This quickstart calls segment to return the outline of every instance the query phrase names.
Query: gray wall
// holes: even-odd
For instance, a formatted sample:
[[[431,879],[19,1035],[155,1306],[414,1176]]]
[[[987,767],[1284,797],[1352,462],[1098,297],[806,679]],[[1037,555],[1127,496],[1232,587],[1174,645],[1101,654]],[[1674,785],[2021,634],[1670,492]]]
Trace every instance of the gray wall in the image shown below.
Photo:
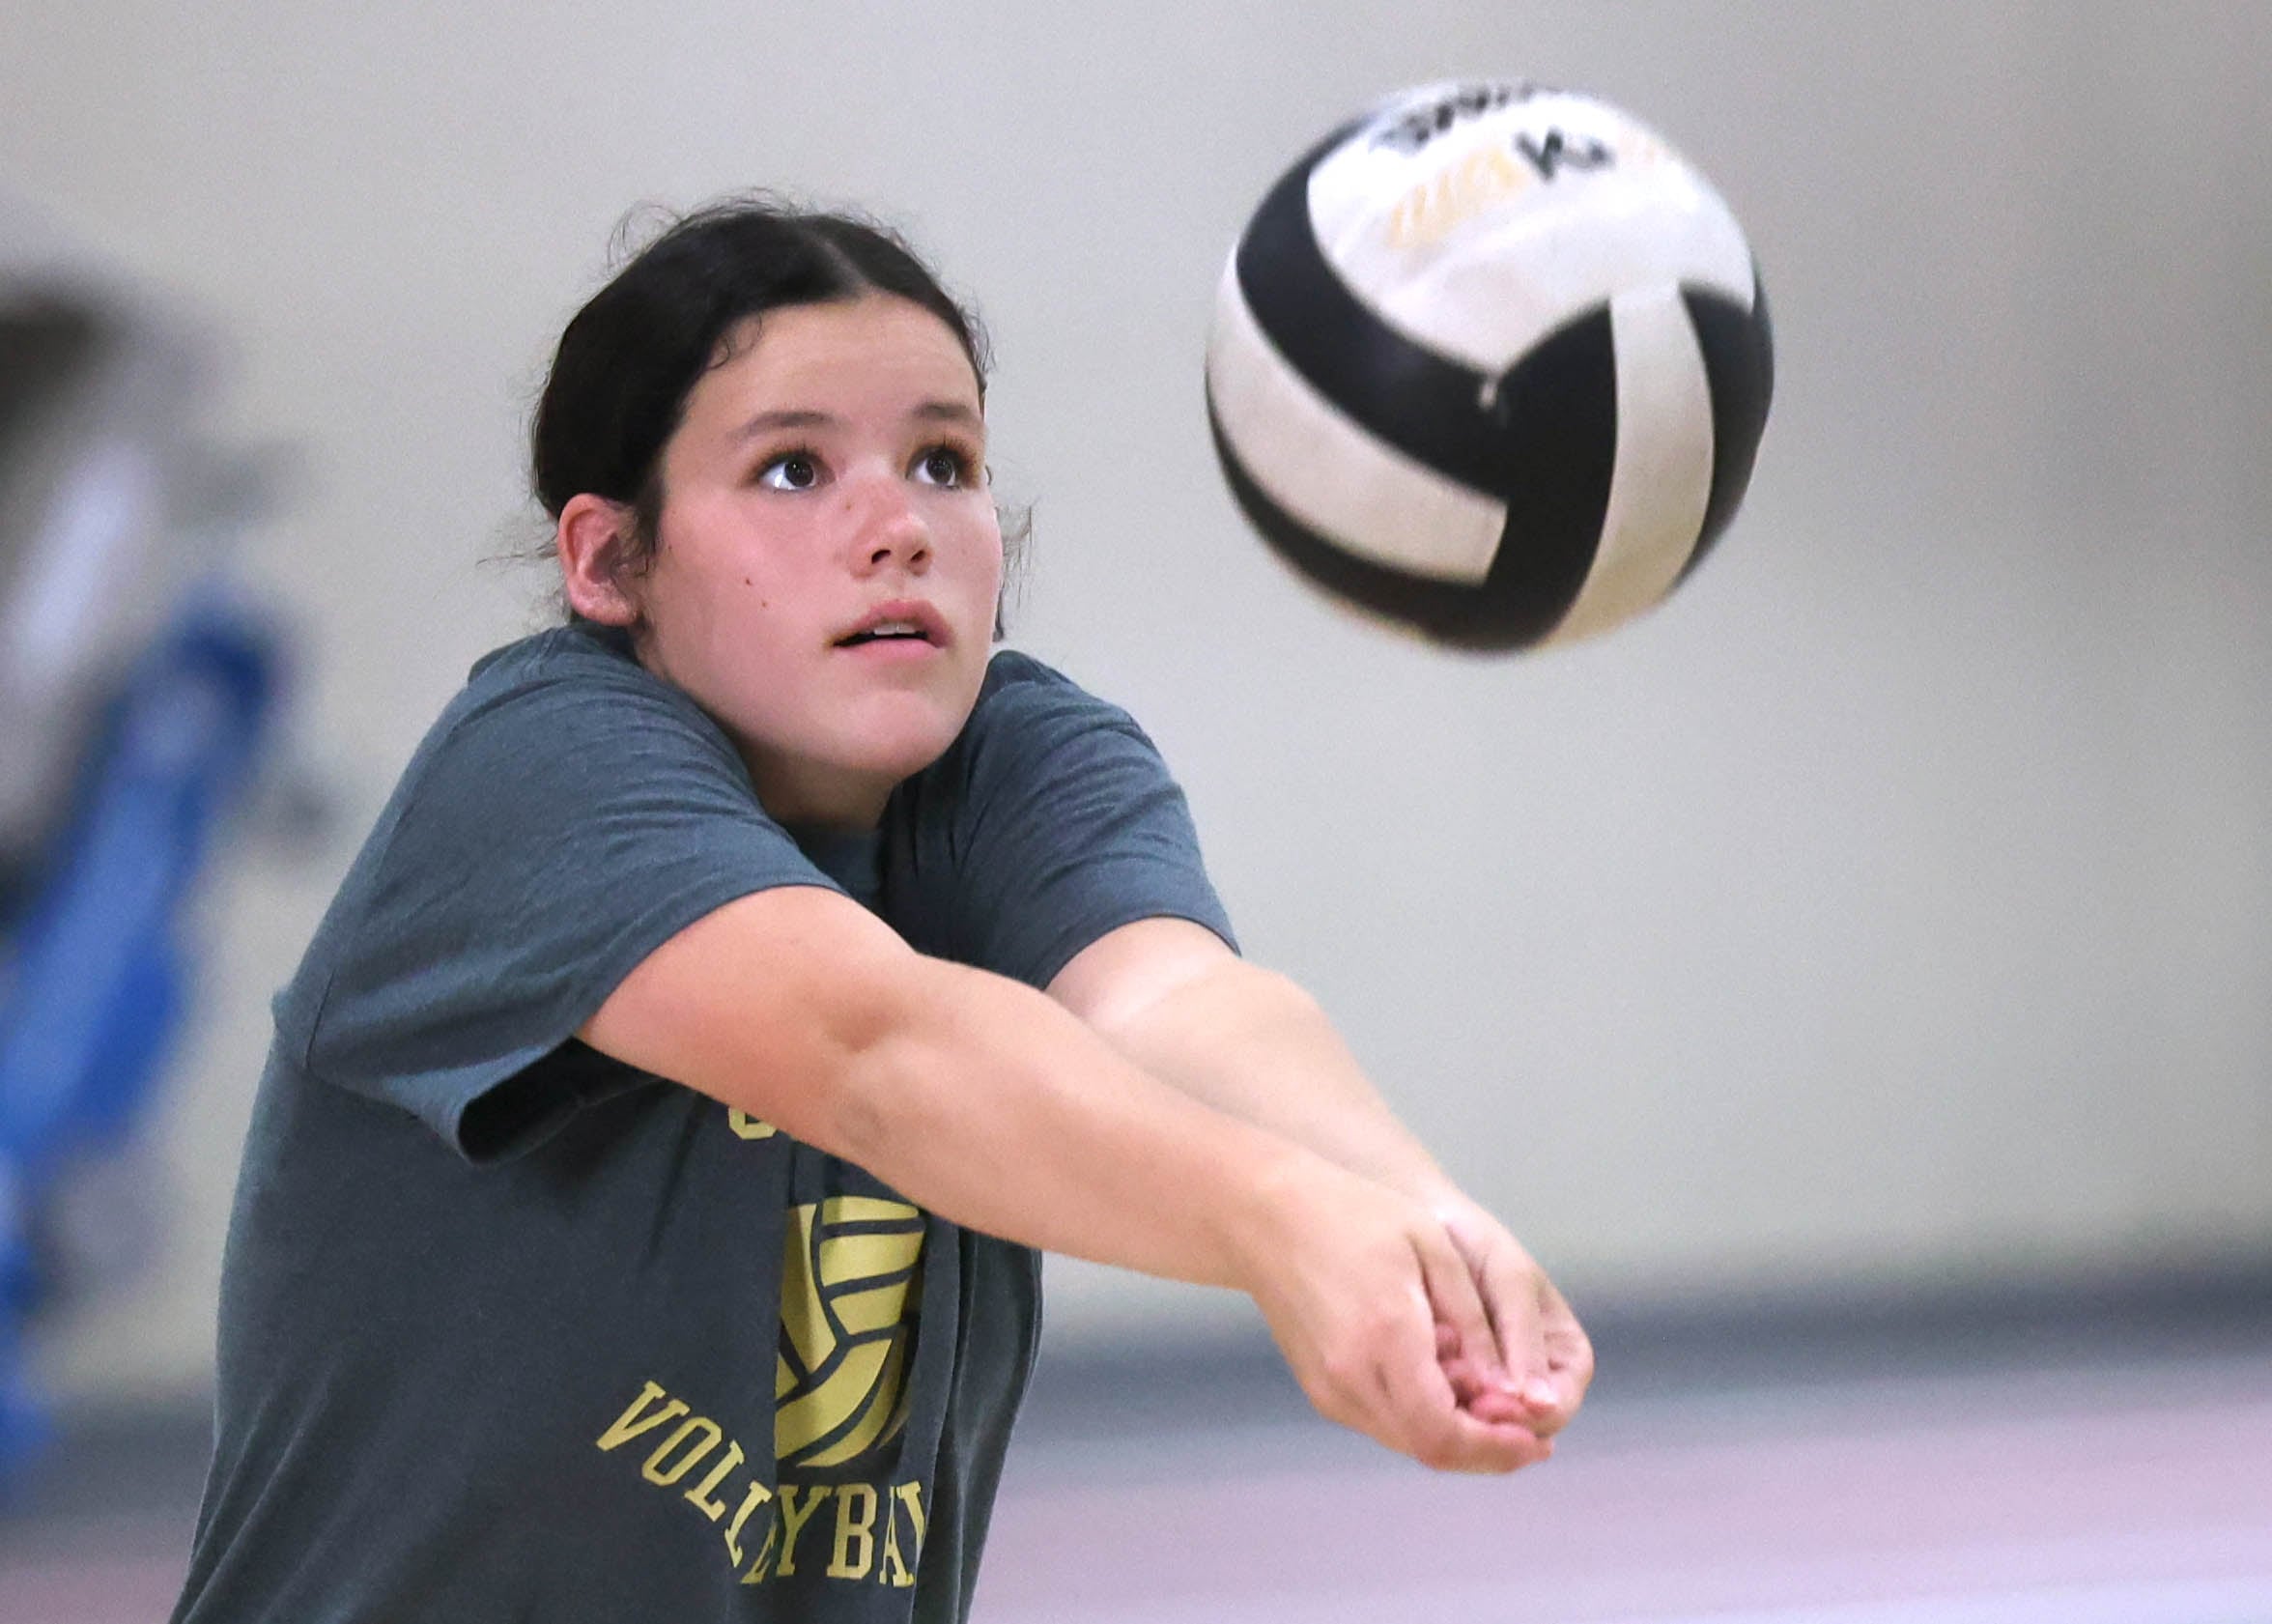
[[[270,0],[16,0],[0,25],[0,175],[139,272],[204,303],[235,339],[239,365],[214,431],[305,447],[300,488],[241,559],[304,632],[298,735],[343,803],[337,835],[312,856],[246,844],[210,888],[208,1002],[157,1138],[181,1214],[153,1287],[58,1326],[47,1353],[66,1391],[191,1390],[206,1379],[219,1237],[272,991],[400,764],[472,656],[530,622],[542,578],[479,562],[530,535],[516,467],[525,413],[556,326],[594,284],[624,208],[766,183],[867,205],[907,227],[981,303],[998,337],[997,473],[1037,511],[1035,570],[1016,639],[1138,712],[1184,777],[1250,951],[1315,987],[1400,1108],[1580,1297],[1992,1274],[2272,1249],[2272,8],[2252,4],[1386,4],[1071,8],[1054,4],[305,7]],[[1716,558],[1662,612],[1602,641],[1527,661],[1455,660],[1357,625],[1292,585],[1241,526],[1211,466],[1197,363],[1221,256],[1268,180],[1330,123],[1399,85],[1476,72],[1523,74],[1600,93],[1652,121],[1718,181],[1753,235],[1778,324],[1779,398],[1747,507]],[[1239,1312],[1229,1299],[1072,1268],[1056,1276],[1059,1338],[1191,1330]]]

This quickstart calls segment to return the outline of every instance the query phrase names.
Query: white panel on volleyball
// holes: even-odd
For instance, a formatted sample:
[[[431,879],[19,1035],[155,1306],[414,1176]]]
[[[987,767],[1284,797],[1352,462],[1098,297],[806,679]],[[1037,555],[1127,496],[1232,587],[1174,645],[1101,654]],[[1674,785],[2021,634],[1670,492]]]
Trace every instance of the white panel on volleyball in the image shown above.
[[[1704,358],[1679,287],[1668,284],[1620,295],[1609,302],[1615,363],[1618,437],[1601,543],[1580,592],[1547,641],[1566,641],[1608,628],[1650,607],[1670,590],[1696,547],[1709,503],[1713,472],[1713,414]]]
[[[1207,363],[1210,402],[1222,431],[1247,474],[1285,513],[1344,550],[1398,570],[1458,584],[1479,584],[1489,575],[1506,521],[1504,504],[1437,472],[1380,441],[1348,418],[1291,366],[1255,322],[1238,286],[1235,263],[1226,270]]]
[[[1755,285],[1752,258],[1742,230],[1723,198],[1662,139],[1620,110],[1583,96],[1548,93],[1475,118],[1413,153],[1372,141],[1370,125],[1323,157],[1310,175],[1306,195],[1313,229],[1324,257],[1356,297],[1387,324],[1418,343],[1494,376],[1507,371],[1548,334],[1599,306],[1619,290],[1671,281],[1719,292],[1747,307]],[[1544,140],[1550,132],[1569,142],[1599,141],[1618,157],[1600,169],[1566,161],[1548,181],[1524,156],[1521,142]],[[1450,87],[1441,85],[1403,100],[1398,106],[1422,105]]]

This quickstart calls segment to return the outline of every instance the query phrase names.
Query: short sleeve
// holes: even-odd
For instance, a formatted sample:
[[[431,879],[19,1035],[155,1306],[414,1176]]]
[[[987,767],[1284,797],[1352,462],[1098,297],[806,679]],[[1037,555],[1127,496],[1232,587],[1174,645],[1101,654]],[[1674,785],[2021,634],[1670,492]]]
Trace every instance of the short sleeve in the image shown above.
[[[954,803],[949,818],[952,859],[942,944],[945,954],[1043,987],[1079,951],[1119,926],[1149,918],[1181,918],[1203,925],[1235,948],[1231,923],[1205,868],[1188,802],[1150,739],[1125,711],[1088,693],[1062,674],[1021,653],[996,655],[973,720],[945,765]]]
[[[319,931],[299,974],[277,1001],[279,1040],[309,1076],[410,1110],[469,1156],[498,1154],[530,1142],[593,1094],[621,1086],[625,1070],[569,1040],[632,969],[678,930],[738,896],[786,884],[834,886],[762,811],[724,734],[685,696],[583,634],[563,631],[517,647],[477,672],[420,747]]]

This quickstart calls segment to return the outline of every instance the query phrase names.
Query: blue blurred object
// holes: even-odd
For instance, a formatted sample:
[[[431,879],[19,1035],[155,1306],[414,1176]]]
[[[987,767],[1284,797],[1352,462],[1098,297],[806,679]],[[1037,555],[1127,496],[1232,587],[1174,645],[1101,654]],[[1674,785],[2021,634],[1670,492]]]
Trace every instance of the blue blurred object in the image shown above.
[[[37,1454],[46,1429],[22,1358],[26,1321],[71,1288],[38,1242],[43,1210],[71,1159],[123,1151],[169,1054],[185,1003],[185,912],[212,835],[253,767],[279,679],[278,640],[271,629],[241,611],[206,604],[189,608],[128,670],[91,745],[78,795],[43,884],[34,886],[14,933],[12,970],[0,994],[0,1484]]]
[[[281,641],[270,620],[231,593],[225,559],[243,529],[269,509],[276,458],[215,445],[206,438],[214,370],[228,348],[195,312],[79,244],[31,202],[0,190],[0,1491],[21,1480],[48,1429],[27,1356],[27,1327],[133,1270],[161,1209],[135,1154],[195,983],[189,903],[218,825],[256,765],[279,684]]]

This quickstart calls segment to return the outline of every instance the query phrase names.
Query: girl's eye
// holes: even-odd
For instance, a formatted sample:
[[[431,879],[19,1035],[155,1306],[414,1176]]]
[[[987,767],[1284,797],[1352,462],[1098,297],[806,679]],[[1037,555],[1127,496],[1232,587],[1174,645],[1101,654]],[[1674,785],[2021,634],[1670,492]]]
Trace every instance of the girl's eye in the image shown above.
[[[970,475],[971,463],[967,456],[951,446],[941,445],[928,448],[918,459],[914,469],[918,477],[927,483],[952,487],[967,483]]]
[[[774,458],[759,470],[758,482],[775,489],[797,491],[809,490],[817,485],[820,475],[819,464],[811,454],[804,452],[789,452]]]

